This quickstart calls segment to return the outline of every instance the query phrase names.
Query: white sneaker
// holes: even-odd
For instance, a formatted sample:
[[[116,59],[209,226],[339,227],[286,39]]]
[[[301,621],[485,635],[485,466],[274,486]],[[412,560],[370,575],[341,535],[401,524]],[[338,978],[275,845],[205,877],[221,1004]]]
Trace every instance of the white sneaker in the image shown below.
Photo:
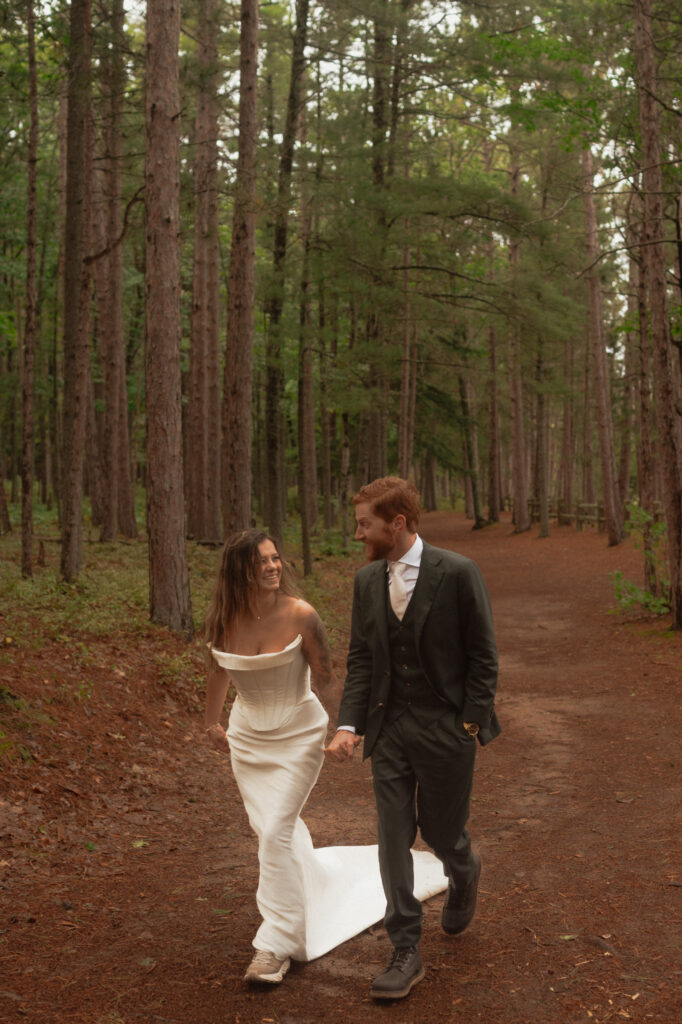
[[[281,983],[290,966],[290,959],[286,958],[282,960],[278,959],[274,954],[266,951],[258,950],[244,976],[245,981],[250,982],[276,984]]]

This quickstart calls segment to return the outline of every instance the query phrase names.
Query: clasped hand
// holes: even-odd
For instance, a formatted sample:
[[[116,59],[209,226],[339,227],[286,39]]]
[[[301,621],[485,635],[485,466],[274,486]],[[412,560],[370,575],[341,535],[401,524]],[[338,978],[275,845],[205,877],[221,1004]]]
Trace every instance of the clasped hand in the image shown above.
[[[206,733],[209,741],[212,747],[219,752],[228,753],[230,752],[229,742],[226,735],[225,729],[217,723],[207,728]]]
[[[340,729],[335,734],[333,738],[324,751],[326,756],[339,764],[352,759],[354,751],[360,742],[359,736],[345,729]]]

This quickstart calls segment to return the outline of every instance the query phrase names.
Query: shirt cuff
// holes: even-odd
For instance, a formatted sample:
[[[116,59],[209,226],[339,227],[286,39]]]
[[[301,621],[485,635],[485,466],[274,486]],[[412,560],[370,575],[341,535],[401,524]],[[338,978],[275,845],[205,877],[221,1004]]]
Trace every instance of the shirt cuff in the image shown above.
[[[337,725],[337,731],[348,731],[353,734],[356,734],[356,730],[355,727],[346,725]]]

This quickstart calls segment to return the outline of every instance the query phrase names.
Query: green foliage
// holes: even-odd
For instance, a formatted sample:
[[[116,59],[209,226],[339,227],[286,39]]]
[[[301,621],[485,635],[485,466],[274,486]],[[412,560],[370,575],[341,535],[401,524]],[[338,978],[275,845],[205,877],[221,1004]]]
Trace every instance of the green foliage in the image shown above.
[[[305,116],[295,154],[281,326],[282,407],[288,480],[296,480],[303,211],[310,215],[310,318],[315,350],[317,437],[321,438],[322,398],[330,419],[332,475],[340,474],[340,416],[347,416],[353,476],[362,475],[367,422],[379,411],[385,426],[387,469],[396,469],[405,322],[413,332],[417,404],[413,450],[460,474],[463,464],[463,423],[458,396],[458,375],[465,372],[481,460],[486,459],[490,332],[496,332],[499,433],[503,448],[510,442],[507,336],[518,334],[530,444],[534,398],[541,390],[551,398],[550,418],[583,387],[579,368],[585,361],[586,292],[580,151],[592,145],[601,183],[599,199],[603,252],[623,246],[637,206],[627,200],[640,168],[631,8],[609,0],[483,5],[466,0],[354,5],[341,1],[311,7],[308,37]],[[60,218],[60,97],[66,77],[68,8],[60,5],[38,8],[39,122],[38,197],[39,335],[36,346],[36,469],[59,464],[57,429],[62,391],[60,247],[64,233]],[[0,162],[0,435],[7,472],[17,468],[20,442],[18,357],[25,295],[26,163],[29,116],[25,12],[17,5],[3,6],[0,100],[4,133]],[[121,199],[126,210],[126,232],[121,245],[128,404],[136,470],[145,470],[144,289],[144,9],[126,10]],[[263,302],[271,290],[274,209],[290,75],[294,4],[272,3],[261,7],[256,265],[254,460],[263,462],[265,354],[269,328]],[[224,317],[238,141],[238,6],[222,5],[216,29],[220,114],[219,204],[220,308]],[[10,598],[32,614],[47,613],[46,632],[68,635],[70,628],[116,632],[116,616],[103,605],[93,617],[101,553],[89,537],[84,577],[70,590],[57,584],[52,561],[30,581],[8,580]],[[188,381],[195,211],[196,8],[190,4],[183,12],[181,91],[182,124],[180,256],[182,276],[182,369]],[[668,225],[672,239],[678,181],[679,27],[657,20],[655,28],[661,87],[662,144]],[[626,309],[626,259],[601,259],[606,337],[619,345],[612,361],[614,380],[623,380],[623,353],[632,324]],[[108,118],[106,65],[115,44],[107,8],[93,20],[94,165],[99,166]],[[147,584],[142,545],[121,555],[119,586],[128,594],[126,607],[110,602],[134,628],[146,628]],[[374,21],[379,18],[387,34],[383,109],[375,111]],[[212,577],[201,550],[192,550],[196,623],[203,619]],[[93,293],[92,366],[97,411],[106,400],[100,356],[98,297]],[[341,541],[324,537],[319,554],[333,558]],[[682,338],[680,306],[670,312],[674,340]],[[535,381],[538,338],[543,342],[543,383]],[[518,243],[518,262],[510,269],[510,244]],[[463,343],[448,341],[464,322]]]
[[[627,612],[639,608],[656,615],[662,615],[668,613],[670,609],[670,604],[667,598],[657,597],[648,591],[625,578],[623,572],[615,571],[610,574],[613,584],[615,597],[618,603],[618,610]]]
[[[41,724],[54,725],[53,719],[42,710],[34,708],[23,698],[15,695],[7,688],[1,685],[0,690],[0,764],[4,758],[13,761],[18,759],[28,764],[32,763],[32,755],[28,747],[17,738],[16,733],[24,733],[29,731],[34,724]],[[2,726],[9,728],[11,722],[12,727],[11,732],[14,736],[8,734]],[[7,646],[8,637],[3,639],[3,646]]]
[[[90,535],[85,546],[85,565],[76,584],[64,584],[59,578],[59,536],[55,511],[36,504],[34,512],[35,544],[42,543],[46,551],[46,565],[34,565],[34,576],[25,580],[21,575],[21,537],[18,528],[0,538],[0,590],[4,598],[4,637],[0,637],[0,657],[10,657],[13,648],[28,647],[37,650],[46,642],[57,643],[73,662],[86,669],[96,667],[95,640],[118,636],[141,636],[151,629],[148,617],[148,546],[143,536],[137,541],[120,540],[114,543],[99,543]],[[215,547],[189,542],[187,546],[195,626],[199,634],[212,593],[219,555]],[[162,679],[180,678],[193,683],[204,673],[203,651],[193,645],[180,656],[158,663]],[[320,564],[344,556],[341,530],[321,531],[313,540],[315,562]],[[294,553],[293,562],[300,545],[300,526],[292,519],[285,530],[285,551]],[[20,506],[10,505],[11,517],[16,527],[19,520]],[[87,687],[70,697],[80,701],[88,698]],[[299,580],[302,590],[308,585]]]
[[[184,683],[197,688],[203,686],[206,672],[206,665],[202,650],[197,643],[189,645],[180,655],[168,655],[158,656],[155,660],[159,681],[164,684],[173,684],[180,680]]]
[[[621,571],[610,573],[619,610],[627,612],[640,608],[654,615],[664,615],[670,611],[670,584],[667,557],[667,528],[664,520],[658,520],[635,501],[628,504],[629,523],[636,548],[642,551],[651,576],[657,581],[659,593],[655,594],[627,579]]]

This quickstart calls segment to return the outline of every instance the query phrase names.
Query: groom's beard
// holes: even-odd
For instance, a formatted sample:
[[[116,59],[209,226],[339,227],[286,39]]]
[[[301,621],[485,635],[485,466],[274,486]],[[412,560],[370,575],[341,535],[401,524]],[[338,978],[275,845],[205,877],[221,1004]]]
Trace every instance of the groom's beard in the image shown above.
[[[365,552],[368,561],[374,561],[384,559],[393,548],[394,540],[390,530],[386,527],[384,536],[370,541],[365,541]]]

